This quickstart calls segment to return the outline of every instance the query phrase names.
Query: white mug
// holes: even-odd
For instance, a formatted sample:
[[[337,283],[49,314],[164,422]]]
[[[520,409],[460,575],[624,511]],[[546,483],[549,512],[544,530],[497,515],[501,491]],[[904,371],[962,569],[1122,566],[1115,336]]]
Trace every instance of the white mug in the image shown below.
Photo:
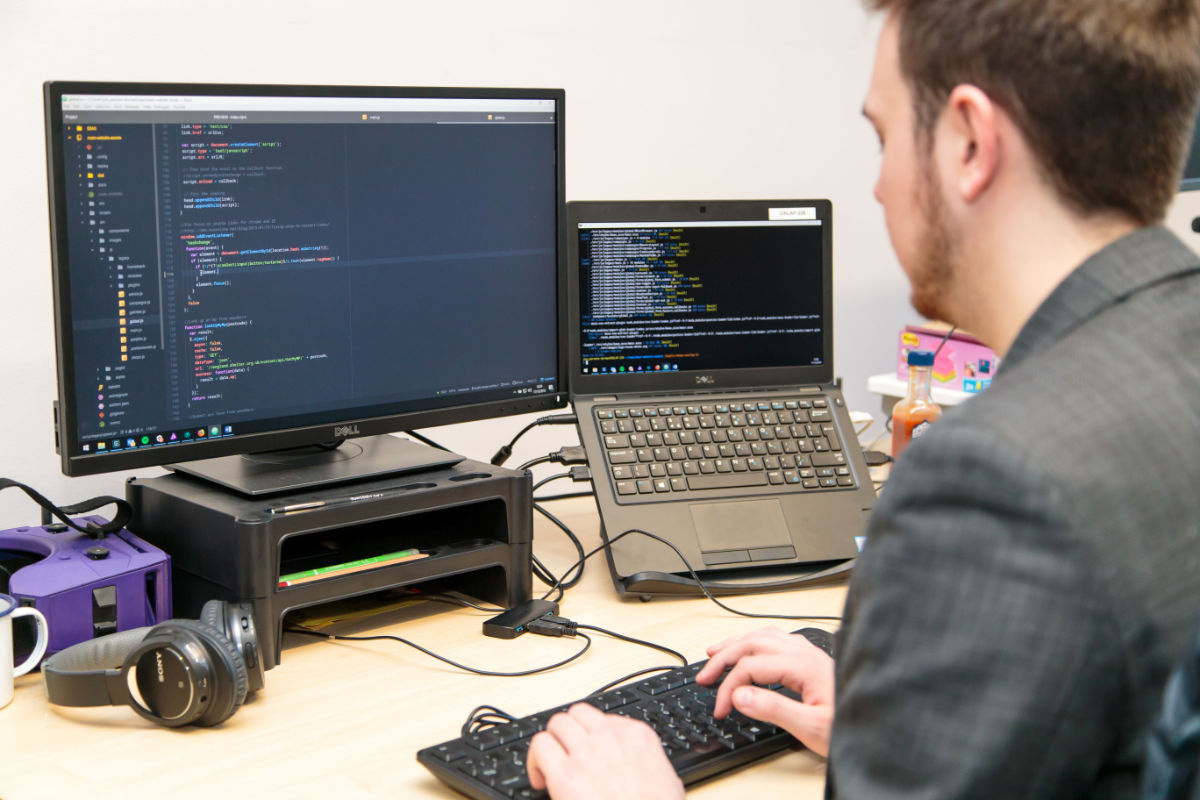
[[[45,652],[48,644],[48,627],[47,620],[41,612],[31,607],[20,607],[12,596],[0,593],[0,709],[9,704],[14,697],[14,678],[26,674],[37,666]],[[33,616],[38,629],[37,640],[32,652],[26,660],[19,665],[14,665],[12,620],[20,616]]]

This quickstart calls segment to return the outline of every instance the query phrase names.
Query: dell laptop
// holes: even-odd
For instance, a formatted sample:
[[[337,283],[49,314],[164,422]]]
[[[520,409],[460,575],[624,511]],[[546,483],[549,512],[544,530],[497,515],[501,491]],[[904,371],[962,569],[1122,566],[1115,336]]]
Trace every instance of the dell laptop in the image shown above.
[[[828,200],[576,202],[568,204],[570,390],[591,471],[610,570],[619,591],[647,594],[696,592],[698,578],[710,589],[727,593],[791,586],[846,570],[855,556],[876,493],[834,376],[832,300],[832,207]]]

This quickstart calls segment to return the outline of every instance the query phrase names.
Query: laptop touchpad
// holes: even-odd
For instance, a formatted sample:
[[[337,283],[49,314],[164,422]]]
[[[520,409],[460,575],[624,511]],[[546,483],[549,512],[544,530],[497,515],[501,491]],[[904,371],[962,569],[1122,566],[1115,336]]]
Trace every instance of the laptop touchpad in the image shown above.
[[[714,551],[781,546],[792,543],[782,508],[778,500],[760,500],[693,504],[690,509],[702,551]]]

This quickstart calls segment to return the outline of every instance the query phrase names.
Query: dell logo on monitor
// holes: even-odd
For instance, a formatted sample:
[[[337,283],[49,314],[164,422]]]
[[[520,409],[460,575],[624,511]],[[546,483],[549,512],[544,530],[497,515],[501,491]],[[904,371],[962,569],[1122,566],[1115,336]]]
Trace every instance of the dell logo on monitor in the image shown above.
[[[342,438],[360,435],[359,427],[355,424],[350,424],[346,425],[335,426],[333,430],[333,434],[335,438]]]

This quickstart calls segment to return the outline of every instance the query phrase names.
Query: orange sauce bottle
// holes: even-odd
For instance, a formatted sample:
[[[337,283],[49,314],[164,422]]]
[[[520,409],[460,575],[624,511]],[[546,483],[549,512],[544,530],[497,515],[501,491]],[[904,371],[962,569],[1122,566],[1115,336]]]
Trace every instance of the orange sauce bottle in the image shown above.
[[[897,459],[912,440],[924,434],[933,422],[940,418],[942,410],[931,398],[931,381],[934,352],[922,350],[913,350],[908,353],[907,360],[909,368],[907,395],[895,404],[892,411],[892,458]]]

